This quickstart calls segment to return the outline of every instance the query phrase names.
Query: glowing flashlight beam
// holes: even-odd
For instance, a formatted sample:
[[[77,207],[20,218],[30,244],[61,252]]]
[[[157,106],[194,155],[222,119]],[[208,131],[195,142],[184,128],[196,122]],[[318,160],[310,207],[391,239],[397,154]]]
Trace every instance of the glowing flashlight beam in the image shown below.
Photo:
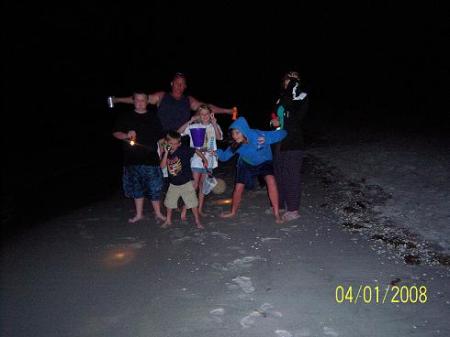
[[[216,201],[215,203],[218,205],[225,205],[230,204],[232,203],[232,199],[230,198],[228,199],[221,199]]]

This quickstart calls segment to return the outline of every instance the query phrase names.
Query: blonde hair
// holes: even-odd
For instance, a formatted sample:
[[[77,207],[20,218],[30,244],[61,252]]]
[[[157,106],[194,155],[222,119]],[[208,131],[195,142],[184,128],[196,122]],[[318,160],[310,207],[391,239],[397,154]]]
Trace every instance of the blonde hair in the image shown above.
[[[211,107],[207,104],[202,104],[197,108],[196,112],[199,113],[201,109],[202,110],[207,110],[211,115],[212,111]]]

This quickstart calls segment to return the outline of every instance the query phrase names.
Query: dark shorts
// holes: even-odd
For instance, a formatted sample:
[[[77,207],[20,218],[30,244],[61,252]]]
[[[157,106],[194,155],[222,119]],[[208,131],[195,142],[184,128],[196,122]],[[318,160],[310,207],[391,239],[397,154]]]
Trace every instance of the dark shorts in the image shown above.
[[[274,175],[273,161],[267,161],[255,166],[251,165],[241,160],[238,161],[235,183],[240,183],[245,184],[246,189],[253,189],[255,184],[255,178],[259,176],[264,177],[268,175]]]
[[[122,179],[124,192],[126,197],[135,199],[145,197],[153,201],[157,201],[160,200],[161,192],[163,184],[163,179],[161,170],[159,166],[139,165],[132,165],[130,166],[124,166],[123,177]]]

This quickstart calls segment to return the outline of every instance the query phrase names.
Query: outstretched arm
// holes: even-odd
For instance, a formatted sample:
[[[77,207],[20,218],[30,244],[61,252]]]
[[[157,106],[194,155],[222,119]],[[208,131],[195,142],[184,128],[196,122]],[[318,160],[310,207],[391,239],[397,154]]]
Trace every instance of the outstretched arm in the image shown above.
[[[287,132],[284,130],[276,130],[274,131],[266,131],[264,132],[265,138],[265,143],[268,144],[273,144],[281,141],[287,136]]]
[[[160,101],[161,101],[164,94],[164,92],[155,92],[157,93],[149,94],[148,97],[148,103],[154,105],[159,105]],[[112,97],[113,103],[119,103],[132,104],[134,103],[133,96],[128,96],[126,97]]]
[[[126,132],[119,131],[113,132],[113,135],[116,139],[123,140],[131,139],[136,137],[136,132],[133,130],[131,130],[126,133]]]
[[[232,110],[230,107],[230,109],[214,106],[216,105],[208,104],[212,111],[212,113],[225,114],[232,114]],[[190,106],[192,110],[196,111],[201,104],[206,104],[206,103],[198,101],[197,99],[191,96],[189,96]]]
[[[234,154],[230,147],[228,147],[224,152],[222,149],[218,149],[216,152],[217,155],[219,160],[222,161],[226,161],[230,159]]]
[[[114,104],[118,103],[133,104],[133,96],[129,96],[127,97],[112,97],[112,100]]]

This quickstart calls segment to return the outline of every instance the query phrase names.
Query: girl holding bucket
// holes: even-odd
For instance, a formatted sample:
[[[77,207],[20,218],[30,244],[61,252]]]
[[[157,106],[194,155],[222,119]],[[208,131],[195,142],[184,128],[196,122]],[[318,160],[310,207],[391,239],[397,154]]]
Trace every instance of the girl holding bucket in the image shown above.
[[[203,184],[209,173],[218,166],[218,161],[215,152],[217,148],[216,140],[223,140],[223,133],[209,105],[203,104],[199,106],[196,114],[186,123],[179,128],[178,132],[183,135],[190,135],[190,146],[201,150],[204,154],[208,161],[208,169],[205,168],[200,157],[195,153],[191,160],[191,166],[194,182],[194,189],[198,189],[199,209],[199,215],[204,216],[203,210],[204,200],[205,196],[203,192]],[[182,218],[185,217],[186,210],[183,206],[182,214]]]

